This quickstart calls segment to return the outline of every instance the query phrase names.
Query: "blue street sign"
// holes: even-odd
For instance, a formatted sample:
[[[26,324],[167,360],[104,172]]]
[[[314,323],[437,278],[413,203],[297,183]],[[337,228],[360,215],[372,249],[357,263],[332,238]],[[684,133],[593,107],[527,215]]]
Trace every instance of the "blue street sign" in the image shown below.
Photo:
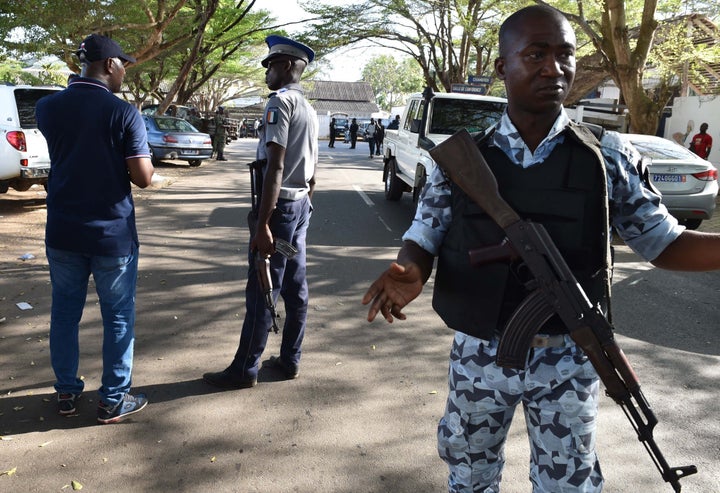
[[[451,84],[451,92],[484,95],[487,93],[487,86],[481,85],[454,84]]]
[[[468,78],[468,84],[475,85],[487,85],[491,84],[492,80],[492,78],[491,77],[483,76],[479,76],[469,75]]]

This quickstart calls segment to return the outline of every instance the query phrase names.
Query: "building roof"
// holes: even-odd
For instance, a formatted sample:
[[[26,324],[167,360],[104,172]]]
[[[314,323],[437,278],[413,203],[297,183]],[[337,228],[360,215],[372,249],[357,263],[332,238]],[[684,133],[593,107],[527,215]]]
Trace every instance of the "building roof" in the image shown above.
[[[350,115],[369,115],[379,111],[371,85],[366,82],[313,81],[311,90],[307,92],[307,97],[311,102],[318,114],[335,113],[346,113]]]
[[[597,87],[610,78],[608,72],[604,69],[602,54],[597,51],[577,61],[578,70],[570,93],[567,99],[568,103],[575,102],[584,97],[588,92]],[[720,44],[720,30],[703,14],[691,14],[660,22],[661,23],[652,42],[657,43],[661,41],[664,28],[675,25],[680,22],[686,23],[694,44],[711,46]],[[684,86],[681,90],[681,96],[689,95],[688,89],[692,89],[695,94],[700,95],[720,94],[720,62],[712,60],[708,62],[701,62],[699,70],[702,76],[698,78],[693,74],[681,74]],[[629,31],[630,38],[636,37],[638,28]],[[649,77],[647,72],[645,77]]]
[[[366,82],[350,82],[328,81],[313,81],[313,86],[307,95],[308,99],[322,101],[355,101],[366,102],[375,101],[375,95],[373,94],[371,85]]]
[[[312,101],[312,105],[318,114],[333,113],[344,113],[348,115],[357,115],[372,114],[379,111],[378,105],[376,103],[366,102],[342,101],[319,101]]]
[[[705,15],[694,14],[688,17],[688,23],[691,29],[693,43],[696,45],[703,45],[707,46],[720,45],[720,31],[717,26],[708,19]],[[720,94],[720,62],[716,59],[709,62],[703,62],[700,69],[704,80],[698,84],[692,78],[688,81],[693,90],[699,95],[708,94]]]

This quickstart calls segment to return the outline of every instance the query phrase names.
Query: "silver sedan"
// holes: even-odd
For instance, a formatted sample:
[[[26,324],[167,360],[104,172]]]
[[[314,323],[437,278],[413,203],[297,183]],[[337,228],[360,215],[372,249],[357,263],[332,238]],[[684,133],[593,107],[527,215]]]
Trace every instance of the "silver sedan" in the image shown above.
[[[147,129],[148,139],[153,161],[156,162],[164,159],[171,160],[183,160],[188,161],[190,166],[199,166],[203,160],[211,158],[213,150],[211,138],[209,134],[199,132],[196,128],[183,119],[169,116],[156,116],[144,114],[143,118]]]
[[[673,216],[690,229],[697,229],[703,220],[712,218],[718,193],[718,170],[709,162],[699,157],[684,147],[661,137],[637,134],[621,134],[621,137],[632,144],[642,156],[650,159],[649,171],[652,184],[662,193],[662,201]]]

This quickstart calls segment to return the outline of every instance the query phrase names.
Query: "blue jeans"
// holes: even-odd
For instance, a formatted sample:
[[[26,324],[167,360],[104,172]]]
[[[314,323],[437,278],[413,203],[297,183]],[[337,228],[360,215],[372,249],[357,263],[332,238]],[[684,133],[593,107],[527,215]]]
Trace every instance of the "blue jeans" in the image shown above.
[[[271,278],[273,283],[273,298],[277,304],[278,295],[283,297],[285,312],[280,353],[281,360],[287,365],[298,366],[301,355],[301,345],[305,334],[308,300],[308,287],[306,277],[306,237],[312,209],[308,196],[296,201],[280,199],[270,221],[270,228],[275,238],[283,238],[297,248],[298,252],[292,259],[287,259],[277,252],[270,257]],[[265,304],[264,296],[259,285],[253,259],[254,253],[250,252],[248,275],[246,290],[246,314],[242,328],[240,342],[233,361],[229,369],[231,373],[239,377],[248,379],[257,377],[260,359],[265,348],[272,323],[271,315]]]
[[[89,255],[46,247],[46,253],[49,263],[52,293],[50,336],[51,363],[56,376],[56,392],[80,394],[85,385],[78,376],[79,358],[79,325],[86,301],[89,277],[92,273],[99,299],[103,323],[103,371],[99,393],[100,398],[105,404],[116,405],[130,389],[133,358],[135,311],[135,299],[138,264],[138,252],[136,248],[126,257],[110,257]]]

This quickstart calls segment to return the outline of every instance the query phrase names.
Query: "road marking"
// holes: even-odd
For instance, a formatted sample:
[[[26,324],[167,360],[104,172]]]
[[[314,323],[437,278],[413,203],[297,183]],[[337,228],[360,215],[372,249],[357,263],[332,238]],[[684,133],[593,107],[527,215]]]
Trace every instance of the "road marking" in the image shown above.
[[[374,207],[374,203],[366,193],[357,185],[353,185],[353,189],[359,194],[366,204],[370,207]],[[392,232],[392,230],[379,214],[376,215],[378,219],[386,229],[388,232]]]
[[[392,230],[382,218],[382,217],[378,215],[379,216],[377,216],[380,222],[384,225],[388,232],[392,232]]]
[[[359,186],[355,185],[353,185],[354,190],[357,192],[368,206],[372,207],[375,205],[374,203],[369,197]]]

